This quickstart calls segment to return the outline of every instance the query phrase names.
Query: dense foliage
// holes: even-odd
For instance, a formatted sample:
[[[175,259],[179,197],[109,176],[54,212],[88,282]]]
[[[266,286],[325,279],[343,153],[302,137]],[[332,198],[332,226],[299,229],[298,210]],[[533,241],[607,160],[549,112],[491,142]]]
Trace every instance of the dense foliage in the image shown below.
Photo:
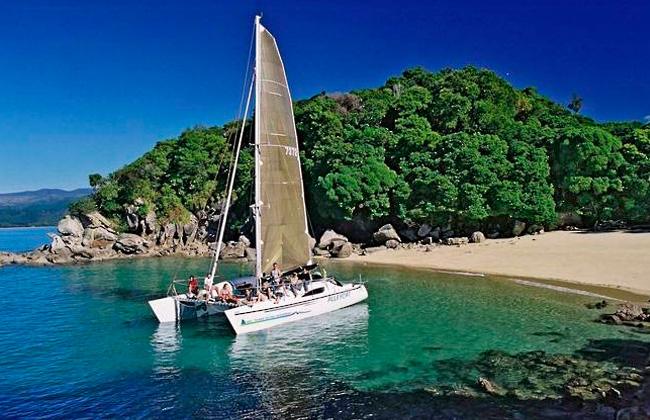
[[[390,223],[449,225],[461,230],[512,223],[515,219],[547,226],[557,224],[560,212],[580,215],[586,223],[609,218],[619,218],[634,222],[646,222],[650,213],[650,127],[637,123],[600,124],[578,114],[583,100],[574,96],[569,110],[542,97],[532,87],[519,91],[490,71],[468,67],[461,70],[444,70],[435,74],[419,68],[408,70],[379,88],[332,95],[322,94],[294,104],[310,217],[317,230],[330,226]],[[155,210],[161,220],[181,221],[211,204],[216,204],[223,194],[235,124],[221,127],[186,130],[179,138],[158,143],[152,151],[107,177],[91,175],[95,204],[105,214],[118,218],[137,197],[145,202],[143,211]],[[236,227],[248,217],[253,163],[249,149],[242,155],[235,201]]]

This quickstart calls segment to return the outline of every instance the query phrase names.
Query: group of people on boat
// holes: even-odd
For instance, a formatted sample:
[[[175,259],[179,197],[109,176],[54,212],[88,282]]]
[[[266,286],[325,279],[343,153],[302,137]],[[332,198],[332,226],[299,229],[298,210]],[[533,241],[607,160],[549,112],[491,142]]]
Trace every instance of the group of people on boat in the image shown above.
[[[234,293],[232,286],[229,282],[222,282],[214,285],[214,280],[211,273],[207,273],[204,279],[203,289],[199,288],[198,280],[195,276],[191,276],[188,281],[188,297],[209,300],[220,301],[228,303],[238,303],[239,299]]]
[[[195,276],[191,276],[188,281],[188,288],[187,297],[194,299],[200,299],[208,301],[224,302],[234,304],[249,304],[271,300],[276,303],[283,298],[293,298],[302,296],[308,291],[312,278],[312,273],[305,267],[301,271],[293,271],[289,274],[283,273],[278,263],[274,263],[271,273],[263,276],[259,289],[250,286],[242,289],[244,296],[239,297],[235,295],[232,285],[226,281],[215,284],[211,274],[207,273],[203,282],[203,288],[200,288],[198,280]]]

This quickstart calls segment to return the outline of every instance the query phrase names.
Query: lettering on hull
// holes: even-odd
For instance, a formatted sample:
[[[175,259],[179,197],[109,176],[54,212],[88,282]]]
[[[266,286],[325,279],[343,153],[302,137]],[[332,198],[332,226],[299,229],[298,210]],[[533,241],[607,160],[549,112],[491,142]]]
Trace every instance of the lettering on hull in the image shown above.
[[[328,302],[335,302],[344,299],[348,298],[350,295],[350,291],[345,291],[347,292],[340,293],[333,295],[328,298]]]

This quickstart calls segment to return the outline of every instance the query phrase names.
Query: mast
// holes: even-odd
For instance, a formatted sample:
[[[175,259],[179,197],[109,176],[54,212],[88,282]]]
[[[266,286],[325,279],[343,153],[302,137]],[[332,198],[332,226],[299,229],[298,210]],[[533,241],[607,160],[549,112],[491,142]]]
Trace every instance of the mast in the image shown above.
[[[255,18],[255,115],[255,139],[254,146],[255,168],[255,195],[253,209],[255,222],[256,252],[256,256],[255,275],[259,282],[262,275],[262,238],[261,215],[260,207],[261,205],[261,187],[260,170],[261,160],[260,137],[260,98],[261,84],[259,79],[261,58],[260,49],[260,33],[261,27],[260,22],[261,16],[257,15]]]

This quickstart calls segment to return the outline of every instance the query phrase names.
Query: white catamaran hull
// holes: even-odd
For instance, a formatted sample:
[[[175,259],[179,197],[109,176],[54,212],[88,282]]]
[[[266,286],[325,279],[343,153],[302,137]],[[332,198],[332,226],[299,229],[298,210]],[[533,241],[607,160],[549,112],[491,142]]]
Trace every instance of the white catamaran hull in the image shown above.
[[[363,284],[346,284],[339,286],[327,281],[314,283],[309,287],[313,290],[318,287],[324,287],[323,293],[302,297],[281,299],[277,304],[274,300],[258,303],[248,306],[241,306],[224,311],[229,322],[236,334],[242,334],[261,330],[326,313],[350,306],[365,300],[368,296],[367,290]]]
[[[172,297],[167,297],[149,301],[149,305],[160,323],[174,322],[184,320],[197,318],[219,314],[229,309],[234,307],[234,305],[220,302],[207,302],[203,300],[187,298],[185,294]]]

